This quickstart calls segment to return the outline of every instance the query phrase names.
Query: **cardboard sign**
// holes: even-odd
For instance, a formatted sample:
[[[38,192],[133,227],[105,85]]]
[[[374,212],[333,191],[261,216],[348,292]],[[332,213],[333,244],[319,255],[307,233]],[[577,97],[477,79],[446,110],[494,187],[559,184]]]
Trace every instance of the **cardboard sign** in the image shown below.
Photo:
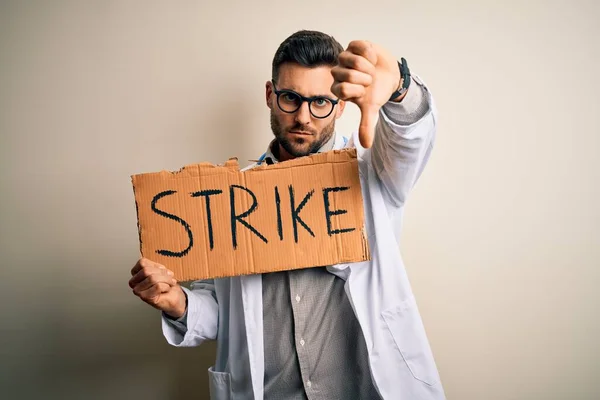
[[[137,212],[141,252],[143,256],[166,266],[174,271],[176,279],[181,281],[243,275],[321,266],[369,260],[370,256],[364,228],[364,216],[356,150],[349,149],[321,153],[272,165],[263,165],[241,172],[236,160],[232,159],[221,166],[204,163],[186,166],[177,172],[163,171],[132,176]]]

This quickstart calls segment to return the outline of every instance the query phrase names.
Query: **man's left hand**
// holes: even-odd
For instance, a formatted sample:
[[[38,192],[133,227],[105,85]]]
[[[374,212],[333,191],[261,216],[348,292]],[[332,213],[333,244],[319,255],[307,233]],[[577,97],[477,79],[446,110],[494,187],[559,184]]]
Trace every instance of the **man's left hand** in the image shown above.
[[[361,120],[359,128],[359,137],[361,145],[366,148],[371,147],[374,138],[375,126],[380,108],[387,102],[394,91],[398,89],[400,81],[400,74],[396,58],[383,48],[373,43],[366,41],[352,41],[346,50],[339,55],[339,65],[331,69],[334,80],[331,91],[341,99],[355,103],[361,111]]]

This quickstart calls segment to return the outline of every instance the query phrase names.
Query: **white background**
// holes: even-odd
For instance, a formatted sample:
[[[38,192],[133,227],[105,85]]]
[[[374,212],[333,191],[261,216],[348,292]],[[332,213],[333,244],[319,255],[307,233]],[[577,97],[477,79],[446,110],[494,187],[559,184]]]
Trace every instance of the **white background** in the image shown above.
[[[600,399],[600,328],[598,311],[600,274],[599,140],[600,3],[593,1],[298,1],[294,2],[112,1],[3,1],[0,5],[0,353],[0,396],[4,399],[207,399],[206,371],[214,359],[214,344],[183,350],[168,347],[161,335],[158,312],[140,302],[128,289],[129,271],[139,254],[131,174],[176,168],[199,161],[222,162],[235,155],[243,166],[262,154],[272,136],[263,94],[273,54],[285,37],[300,29],[320,29],[333,35],[345,46],[353,39],[369,39],[408,59],[412,71],[422,76],[434,94],[440,113],[438,139],[431,161],[408,202],[401,248],[449,400]],[[338,124],[338,132],[348,134],[357,126],[359,111],[352,105]]]

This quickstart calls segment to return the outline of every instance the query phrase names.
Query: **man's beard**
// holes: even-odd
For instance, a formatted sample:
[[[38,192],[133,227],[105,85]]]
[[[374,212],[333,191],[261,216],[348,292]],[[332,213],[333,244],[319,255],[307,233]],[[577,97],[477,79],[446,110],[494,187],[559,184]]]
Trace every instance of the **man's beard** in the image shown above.
[[[333,135],[335,127],[335,119],[332,120],[330,124],[323,128],[318,139],[313,142],[306,150],[298,147],[306,141],[301,136],[291,140],[285,137],[285,133],[279,121],[271,110],[270,121],[272,130],[277,142],[286,152],[294,157],[300,157],[315,153],[326,143],[330,140]],[[317,131],[300,124],[295,124],[288,129],[288,131],[293,131],[310,132],[315,137],[317,137]]]

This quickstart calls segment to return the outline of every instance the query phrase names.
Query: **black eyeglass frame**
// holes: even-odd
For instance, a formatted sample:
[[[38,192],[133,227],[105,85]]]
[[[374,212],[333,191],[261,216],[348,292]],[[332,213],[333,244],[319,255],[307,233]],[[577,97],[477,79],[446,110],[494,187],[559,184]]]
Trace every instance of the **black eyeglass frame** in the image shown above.
[[[301,107],[304,102],[307,102],[309,106],[309,110],[312,116],[318,119],[324,119],[330,116],[335,108],[335,106],[339,103],[340,99],[332,99],[328,97],[324,96],[318,96],[306,97],[292,90],[286,89],[278,90],[273,79],[271,81],[273,85],[274,91],[277,97],[277,104],[280,110],[283,112],[291,114],[297,112]],[[296,109],[292,111],[287,111],[282,108],[279,102],[281,94],[292,94],[299,97],[301,101]],[[332,106],[330,111],[327,115],[323,116],[316,116],[313,112],[311,106],[312,102],[320,99],[324,99],[332,103]]]

